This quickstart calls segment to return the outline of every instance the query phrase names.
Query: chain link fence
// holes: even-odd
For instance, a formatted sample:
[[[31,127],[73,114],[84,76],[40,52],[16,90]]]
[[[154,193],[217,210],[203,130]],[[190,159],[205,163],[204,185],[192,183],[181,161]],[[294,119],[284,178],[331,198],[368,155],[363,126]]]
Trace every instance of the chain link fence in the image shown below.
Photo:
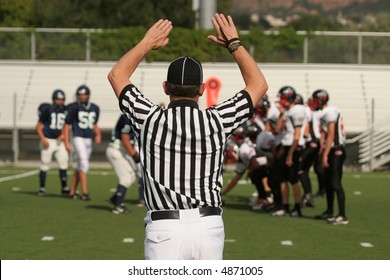
[[[367,32],[319,31],[313,32],[299,31],[289,36],[276,32],[248,32],[241,32],[242,39],[256,60],[267,63],[324,63],[347,64],[390,64],[390,32]],[[115,61],[127,50],[123,43],[123,38],[129,38],[129,33],[122,30],[52,28],[39,28],[35,29],[21,28],[9,28],[1,27],[0,32],[0,40],[4,43],[0,44],[0,59],[35,60],[47,61],[52,60],[101,61]],[[214,62],[232,61],[230,57],[218,55],[208,59]]]

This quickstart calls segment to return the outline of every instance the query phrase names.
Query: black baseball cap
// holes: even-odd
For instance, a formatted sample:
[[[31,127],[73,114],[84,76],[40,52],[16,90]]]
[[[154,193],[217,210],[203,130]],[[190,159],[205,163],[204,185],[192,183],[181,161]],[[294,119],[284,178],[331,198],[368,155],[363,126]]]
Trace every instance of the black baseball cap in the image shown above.
[[[172,61],[168,68],[167,81],[172,84],[181,85],[199,85],[203,83],[203,72],[202,67],[200,62],[194,58],[186,56],[182,56]]]

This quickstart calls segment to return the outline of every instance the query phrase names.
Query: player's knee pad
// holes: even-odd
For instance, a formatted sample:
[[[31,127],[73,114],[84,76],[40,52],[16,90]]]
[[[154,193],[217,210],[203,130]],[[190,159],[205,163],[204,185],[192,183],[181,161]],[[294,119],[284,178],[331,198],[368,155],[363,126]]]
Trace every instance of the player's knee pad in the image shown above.
[[[47,172],[49,169],[49,165],[44,163],[42,163],[40,167],[40,170],[44,172]]]
[[[119,178],[119,184],[123,185],[124,187],[128,188],[135,182],[136,178],[136,176],[134,172],[130,172],[125,176],[121,176],[123,177]]]

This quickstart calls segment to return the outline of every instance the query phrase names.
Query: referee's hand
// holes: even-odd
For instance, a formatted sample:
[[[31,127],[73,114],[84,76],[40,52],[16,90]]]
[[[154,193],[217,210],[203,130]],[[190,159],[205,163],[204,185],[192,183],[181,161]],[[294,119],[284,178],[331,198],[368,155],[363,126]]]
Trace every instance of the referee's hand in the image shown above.
[[[234,38],[238,38],[238,33],[232,18],[233,17],[229,16],[225,17],[225,15],[216,13],[212,18],[212,22],[215,29],[217,33],[217,36],[211,35],[208,36],[209,39],[221,46],[226,47],[226,42]]]
[[[143,40],[147,43],[151,50],[154,50],[162,48],[168,44],[169,40],[168,36],[172,29],[173,29],[172,22],[168,20],[165,20],[161,19],[155,23],[147,32],[145,35]]]

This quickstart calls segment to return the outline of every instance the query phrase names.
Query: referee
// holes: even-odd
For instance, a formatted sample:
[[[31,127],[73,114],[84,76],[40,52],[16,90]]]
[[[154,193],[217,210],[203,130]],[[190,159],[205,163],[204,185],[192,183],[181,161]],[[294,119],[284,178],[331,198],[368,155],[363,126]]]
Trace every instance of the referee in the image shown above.
[[[145,218],[146,230],[144,254],[146,259],[222,259],[224,243],[224,227],[222,218],[221,199],[220,191],[223,185],[222,172],[223,152],[226,141],[236,128],[247,121],[253,114],[253,108],[269,88],[258,66],[240,42],[236,28],[231,17],[216,13],[212,19],[217,36],[212,35],[208,36],[211,41],[228,49],[236,60],[246,85],[245,88],[223,103],[202,111],[198,106],[198,100],[204,92],[203,71],[200,62],[193,58],[185,56],[174,59],[168,68],[167,79],[163,84],[163,90],[171,98],[168,108],[153,104],[132,84],[131,77],[141,61],[150,51],[162,48],[169,43],[169,35],[173,27],[169,20],[159,20],[149,29],[142,40],[119,60],[109,73],[108,78],[119,100],[120,109],[129,119],[139,140],[142,171],[145,187],[145,202],[148,211]]]

